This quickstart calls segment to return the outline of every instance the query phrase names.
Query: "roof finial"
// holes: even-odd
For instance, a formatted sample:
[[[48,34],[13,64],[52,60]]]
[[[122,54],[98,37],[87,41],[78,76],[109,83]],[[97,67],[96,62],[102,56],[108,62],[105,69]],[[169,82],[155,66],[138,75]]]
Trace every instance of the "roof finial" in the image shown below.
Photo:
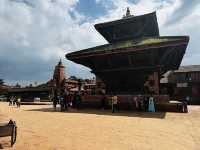
[[[134,15],[131,15],[129,7],[127,7],[126,14],[122,17],[124,18],[128,18]]]
[[[130,10],[129,7],[127,7],[126,16],[127,17],[131,16]]]
[[[60,60],[58,64],[61,65],[62,65],[62,61],[60,57]]]

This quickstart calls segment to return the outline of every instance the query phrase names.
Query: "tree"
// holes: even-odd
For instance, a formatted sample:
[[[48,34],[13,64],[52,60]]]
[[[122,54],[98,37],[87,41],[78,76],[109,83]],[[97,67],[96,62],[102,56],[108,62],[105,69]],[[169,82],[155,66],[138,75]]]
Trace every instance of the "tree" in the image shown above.
[[[3,85],[4,83],[3,79],[0,79],[0,85]]]

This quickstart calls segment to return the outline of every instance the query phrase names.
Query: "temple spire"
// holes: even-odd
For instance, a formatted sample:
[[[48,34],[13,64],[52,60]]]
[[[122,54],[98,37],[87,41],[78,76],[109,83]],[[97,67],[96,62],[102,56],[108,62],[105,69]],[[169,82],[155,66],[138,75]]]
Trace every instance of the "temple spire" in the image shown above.
[[[128,6],[126,12],[126,13],[123,17],[123,18],[127,18],[132,16],[130,12],[130,10]]]
[[[131,15],[129,7],[127,7],[126,16],[127,17]]]

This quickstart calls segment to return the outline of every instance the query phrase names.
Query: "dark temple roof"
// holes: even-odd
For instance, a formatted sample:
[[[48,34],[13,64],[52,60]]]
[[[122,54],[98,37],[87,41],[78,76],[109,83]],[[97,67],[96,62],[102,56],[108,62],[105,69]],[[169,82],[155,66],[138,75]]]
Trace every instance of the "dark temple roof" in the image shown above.
[[[150,46],[155,46],[159,47],[160,46],[162,47],[163,44],[172,44],[186,43],[188,42],[189,38],[188,36],[165,36],[161,37],[157,37],[145,38],[135,40],[131,40],[123,41],[115,43],[107,44],[90,48],[79,51],[74,52],[67,54],[66,53],[66,58],[71,59],[69,58],[80,57],[85,57],[92,54],[100,54],[114,52],[121,49],[125,50],[126,49],[130,48],[135,49],[140,48],[140,50],[145,49],[145,47],[150,48]]]
[[[133,16],[127,17],[117,20],[114,21],[97,24],[95,26],[96,30],[110,43],[111,43],[119,41],[134,39],[145,37],[148,37],[159,36],[159,30],[157,21],[156,12],[152,12],[154,13],[151,13],[139,16]]]

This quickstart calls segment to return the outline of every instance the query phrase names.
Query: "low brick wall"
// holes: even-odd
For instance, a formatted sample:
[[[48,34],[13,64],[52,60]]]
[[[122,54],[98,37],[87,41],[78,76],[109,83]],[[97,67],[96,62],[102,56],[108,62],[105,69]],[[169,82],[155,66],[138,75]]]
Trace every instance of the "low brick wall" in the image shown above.
[[[157,111],[168,112],[182,112],[182,104],[180,103],[172,103],[174,104],[170,103],[159,103],[157,104],[156,105],[156,109]]]

